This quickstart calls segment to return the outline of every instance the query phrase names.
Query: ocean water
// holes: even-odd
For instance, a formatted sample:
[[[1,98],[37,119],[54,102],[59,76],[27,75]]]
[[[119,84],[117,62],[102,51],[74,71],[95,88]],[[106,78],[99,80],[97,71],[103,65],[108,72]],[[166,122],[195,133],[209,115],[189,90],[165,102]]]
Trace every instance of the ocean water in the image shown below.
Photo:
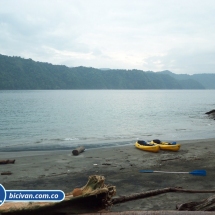
[[[0,151],[21,150],[46,150],[71,149],[78,146],[83,145],[87,148],[116,146],[115,145],[133,144],[137,139],[148,140],[157,139],[169,141],[176,141],[194,139],[214,138],[215,120],[209,118],[205,113],[215,108],[215,90],[30,90],[4,91],[0,91]]]

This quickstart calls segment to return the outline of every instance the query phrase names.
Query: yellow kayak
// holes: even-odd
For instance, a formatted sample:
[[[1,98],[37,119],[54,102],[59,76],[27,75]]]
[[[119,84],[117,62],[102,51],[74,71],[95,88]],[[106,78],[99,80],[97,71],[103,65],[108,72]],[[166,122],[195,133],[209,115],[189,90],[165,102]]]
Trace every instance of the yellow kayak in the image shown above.
[[[158,152],[160,149],[159,145],[157,144],[146,143],[145,141],[139,141],[141,140],[137,141],[135,144],[135,147],[141,150],[152,152]]]
[[[149,143],[156,145],[157,145],[159,146],[161,150],[178,151],[179,150],[181,145],[179,144],[177,144],[174,142],[175,143],[163,142],[161,140],[159,144],[158,141],[153,140]]]

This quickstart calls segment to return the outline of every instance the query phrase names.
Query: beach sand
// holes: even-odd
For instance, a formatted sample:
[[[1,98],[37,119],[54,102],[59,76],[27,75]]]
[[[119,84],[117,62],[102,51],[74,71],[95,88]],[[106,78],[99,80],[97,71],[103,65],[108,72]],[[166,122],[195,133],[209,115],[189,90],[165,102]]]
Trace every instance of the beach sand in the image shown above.
[[[105,177],[105,184],[110,184],[116,186],[117,196],[128,195],[158,189],[169,187],[181,187],[185,189],[206,190],[215,190],[215,139],[198,140],[178,141],[181,145],[181,149],[177,152],[165,151],[160,151],[157,153],[153,153],[139,150],[134,147],[134,143],[125,146],[108,148],[87,149],[82,153],[77,156],[73,156],[72,151],[46,151],[0,152],[0,160],[9,159],[16,159],[14,164],[5,164],[0,165],[0,172],[10,171],[12,175],[0,175],[0,182],[6,190],[63,190],[65,193],[70,192],[75,188],[84,186],[87,182],[90,175],[101,175]],[[130,201],[125,203],[117,204],[110,208],[110,212],[125,211],[140,211],[175,210],[177,204],[193,201],[198,201],[215,194],[209,193],[179,193],[171,192],[147,198]],[[146,173],[139,173],[141,169],[147,169],[164,171],[185,172],[190,172],[194,170],[203,169],[207,171],[207,176],[195,176],[191,174]]]

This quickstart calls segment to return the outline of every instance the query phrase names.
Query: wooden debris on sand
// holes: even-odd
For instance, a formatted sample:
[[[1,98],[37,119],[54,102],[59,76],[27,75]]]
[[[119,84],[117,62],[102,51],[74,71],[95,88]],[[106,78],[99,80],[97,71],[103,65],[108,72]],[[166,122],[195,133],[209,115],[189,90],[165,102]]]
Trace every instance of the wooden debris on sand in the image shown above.
[[[104,184],[105,179],[104,176],[94,175],[89,176],[89,180],[85,186],[81,188],[75,188],[72,192],[65,194],[65,199],[60,202],[7,202],[0,206],[0,215],[22,215],[26,214],[37,215],[48,215],[65,214],[96,212],[103,209],[108,207],[112,205],[111,198],[116,194],[116,190],[115,186],[107,185]],[[79,195],[73,196],[75,190],[79,189]]]
[[[202,200],[198,202],[191,202],[180,204],[179,204],[175,207],[179,210],[188,211],[215,211],[215,195],[213,195],[206,199]]]
[[[4,171],[6,172],[1,172],[1,175],[11,175],[13,173],[9,171]]]
[[[132,211],[114,212],[106,212],[94,213],[90,213],[80,214],[83,215],[212,215],[211,212],[195,211],[196,212],[190,211],[176,211],[172,210],[170,211],[164,210],[160,211],[161,210],[157,211]],[[62,214],[65,215],[72,215],[70,214]]]
[[[85,148],[86,147],[81,146],[77,148],[72,151],[73,155],[77,155],[76,156],[83,152],[84,152]]]
[[[15,162],[15,160],[11,160],[7,159],[8,160],[0,160],[0,164],[14,164]]]
[[[125,202],[139,199],[143,198],[147,198],[153,196],[159,195],[164,193],[173,192],[178,192],[195,193],[215,193],[215,190],[191,190],[174,187],[170,187],[166,188],[160,189],[148,191],[140,193],[137,193],[125,196],[122,196],[115,198],[112,199],[112,204],[124,203]]]
[[[196,211],[178,211],[170,210],[172,211],[164,210],[158,211],[132,211],[114,212],[106,212],[94,213],[90,213],[80,214],[83,215],[215,215],[210,212]],[[65,215],[72,215],[70,214],[62,214]]]
[[[86,185],[80,188],[76,188],[71,192],[66,194],[64,200],[60,202],[31,202],[27,203],[23,202],[7,202],[3,204],[0,208],[0,215],[22,215],[26,214],[37,215],[53,215],[62,214],[66,215],[75,214],[85,214],[83,213],[91,214],[100,213],[106,212],[105,215],[110,215],[133,214],[142,215],[147,214],[160,215],[164,214],[168,215],[175,214],[192,214],[198,215],[203,214],[209,214],[204,211],[215,211],[215,195],[212,196],[202,201],[198,202],[192,202],[176,205],[178,211],[167,211],[154,211],[124,212],[114,213],[108,212],[111,206],[117,204],[142,198],[145,198],[169,192],[176,192],[199,193],[215,193],[215,190],[191,190],[179,188],[175,187],[175,188],[170,187],[161,189],[132,194],[130,195],[117,197],[113,198],[116,193],[116,187],[111,185],[105,185],[105,180],[104,176],[92,175],[89,179]],[[179,211],[180,210],[185,210],[183,211]],[[194,213],[191,211],[195,211]]]

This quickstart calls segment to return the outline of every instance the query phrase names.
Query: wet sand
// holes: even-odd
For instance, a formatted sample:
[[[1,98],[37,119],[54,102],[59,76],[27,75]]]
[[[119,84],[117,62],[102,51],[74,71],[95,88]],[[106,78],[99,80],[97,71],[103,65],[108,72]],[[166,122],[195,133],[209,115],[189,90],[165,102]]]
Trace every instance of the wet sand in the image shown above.
[[[12,175],[0,175],[0,183],[4,186],[6,190],[21,190],[25,189],[32,190],[63,190],[65,193],[70,192],[77,187],[81,187],[85,185],[90,175],[103,175],[106,179],[105,183],[116,186],[117,196],[128,195],[136,193],[169,187],[181,187],[185,189],[206,190],[215,190],[215,139],[205,139],[201,140],[177,141],[181,144],[181,148],[178,152],[164,151],[160,151],[157,153],[146,152],[135,148],[133,144],[121,147],[103,148],[86,150],[77,156],[73,156],[72,151],[56,151],[22,152],[0,152],[0,160],[9,159],[15,159],[15,164],[0,164],[0,172],[10,171]],[[138,211],[175,210],[177,204],[193,201],[198,201],[213,195],[209,193],[202,194],[196,193],[166,193],[160,195],[148,198],[136,200],[120,204],[114,205],[109,211]],[[189,172],[199,169],[203,169],[207,171],[207,176],[195,176],[191,174],[146,173],[139,173],[141,169],[147,169],[164,171],[185,172]]]

